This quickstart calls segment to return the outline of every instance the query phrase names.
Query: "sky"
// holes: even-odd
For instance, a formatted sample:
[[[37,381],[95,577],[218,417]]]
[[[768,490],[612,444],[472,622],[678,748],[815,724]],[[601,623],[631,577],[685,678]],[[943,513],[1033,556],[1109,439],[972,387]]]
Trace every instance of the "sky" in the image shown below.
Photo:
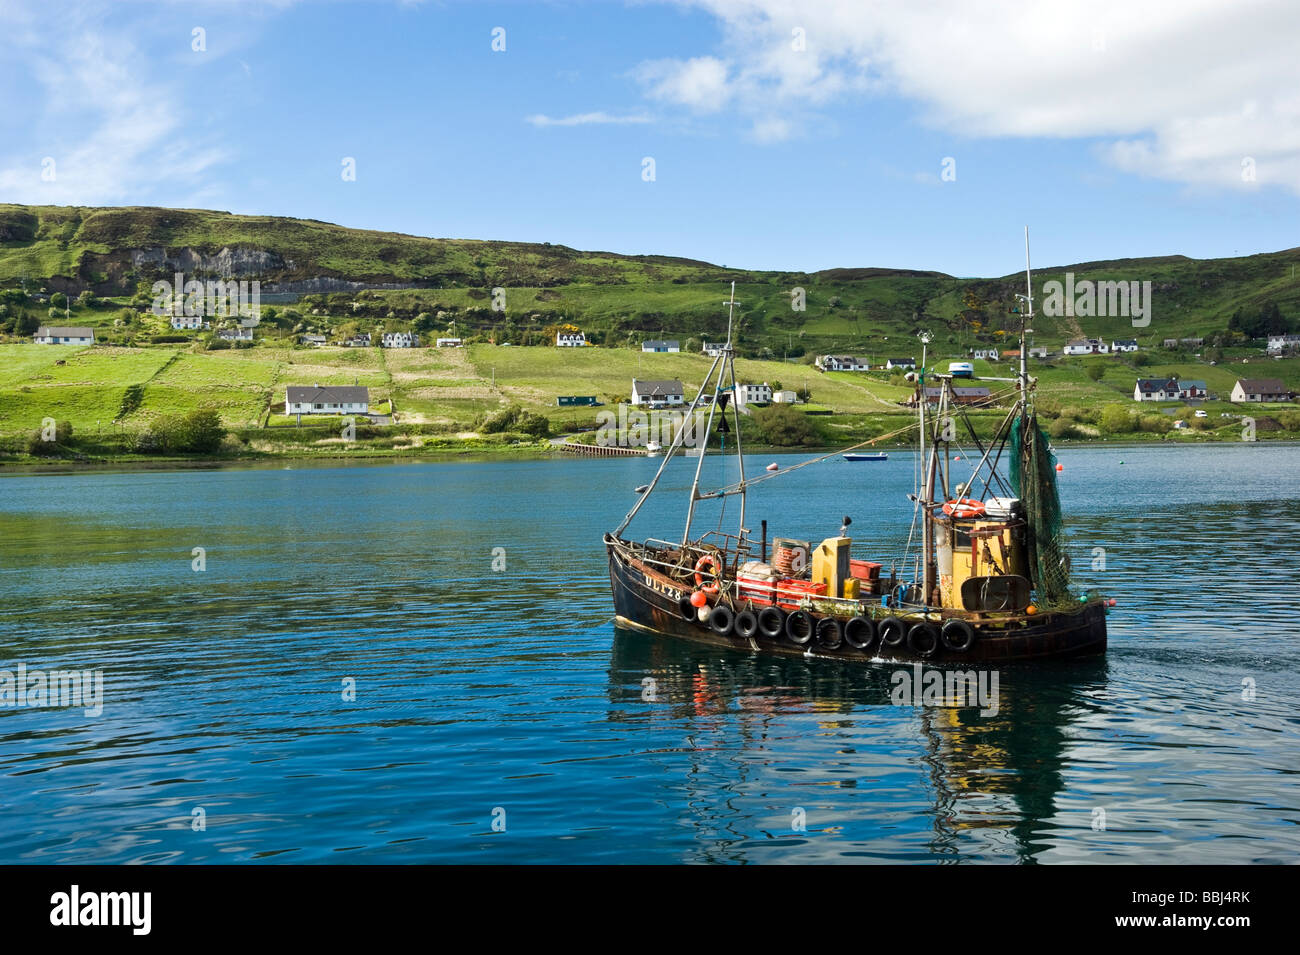
[[[801,271],[870,266],[935,270],[962,276],[1000,276],[1024,268],[1023,228],[1030,226],[1035,266],[1150,255],[1232,256],[1300,247],[1300,4],[1290,0],[1057,0],[1049,3],[892,0],[660,0],[573,2],[88,2],[0,0],[0,202],[70,205],[155,205],[298,217],[425,236],[551,242],[581,249],[683,256],[741,268]]]

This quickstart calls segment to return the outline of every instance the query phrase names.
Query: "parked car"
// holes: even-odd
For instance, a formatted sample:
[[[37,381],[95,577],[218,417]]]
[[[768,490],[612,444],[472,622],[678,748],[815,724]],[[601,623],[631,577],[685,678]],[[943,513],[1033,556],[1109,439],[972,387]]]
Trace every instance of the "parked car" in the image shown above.
[[[1208,414],[1205,410],[1201,409],[1197,409],[1194,413],[1195,418],[1207,418]]]

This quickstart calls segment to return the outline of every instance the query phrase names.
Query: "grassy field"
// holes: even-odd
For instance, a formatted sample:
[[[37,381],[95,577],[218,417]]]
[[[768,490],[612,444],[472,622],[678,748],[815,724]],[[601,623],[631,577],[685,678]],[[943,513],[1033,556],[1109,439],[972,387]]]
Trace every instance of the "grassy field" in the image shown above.
[[[252,348],[203,352],[172,344],[134,348],[0,344],[0,436],[12,441],[39,428],[44,418],[71,421],[76,436],[122,435],[143,429],[160,417],[211,407],[254,450],[275,454],[327,448],[338,441],[338,423],[311,419],[305,429],[283,412],[284,388],[289,385],[358,384],[369,386],[373,410],[394,413],[395,429],[367,432],[370,450],[384,454],[477,442],[476,429],[484,415],[513,404],[549,418],[555,434],[593,427],[599,410],[611,411],[627,399],[632,379],[680,379],[691,399],[712,362],[701,354],[651,354],[625,348],[565,349],[476,344],[460,349],[304,348],[271,343]],[[1098,424],[1105,407],[1115,404],[1138,415],[1188,419],[1198,430],[1172,433],[1165,440],[1236,439],[1240,424],[1221,415],[1281,416],[1289,430],[1269,433],[1276,438],[1300,431],[1295,404],[1241,407],[1226,400],[1237,377],[1276,377],[1300,391],[1300,357],[1274,361],[1252,352],[1217,364],[1170,360],[1137,368],[1129,356],[1034,363],[1031,370],[1038,379],[1039,404],[1050,424],[1057,417],[1075,422],[1072,430],[1053,435],[1058,443],[1095,438],[1122,440],[1160,440],[1159,432],[1104,433]],[[736,359],[738,380],[810,390],[813,402],[805,407],[827,445],[848,444],[907,425],[914,415],[900,404],[911,394],[911,386],[883,372],[822,374],[806,363]],[[1201,404],[1211,418],[1196,422],[1191,408],[1178,403],[1138,404],[1132,401],[1133,381],[1138,376],[1205,380],[1218,399]],[[976,374],[986,379],[1013,376],[1010,363],[976,361]],[[605,408],[557,407],[560,395],[595,395]],[[991,431],[1001,413],[994,410],[978,414],[983,432]],[[942,350],[932,366],[944,371],[950,358]],[[995,393],[1014,387],[1007,382],[985,381]],[[754,422],[746,420],[746,441],[755,441]],[[1091,365],[1105,371],[1096,381],[1086,372]]]

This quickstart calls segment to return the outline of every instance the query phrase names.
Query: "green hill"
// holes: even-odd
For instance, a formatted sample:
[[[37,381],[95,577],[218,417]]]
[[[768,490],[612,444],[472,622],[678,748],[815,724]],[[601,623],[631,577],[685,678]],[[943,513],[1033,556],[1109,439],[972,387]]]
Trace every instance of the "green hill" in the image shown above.
[[[351,229],[317,221],[197,210],[0,205],[0,286],[128,298],[142,285],[182,270],[190,277],[258,279],[264,289],[309,292],[299,325],[327,332],[348,321],[406,327],[424,315],[423,332],[456,322],[458,334],[519,343],[541,340],[548,326],[569,320],[601,343],[626,344],[652,336],[696,340],[721,335],[726,323],[721,303],[735,280],[740,303],[740,346],[750,357],[781,357],[835,351],[913,354],[913,336],[924,327],[936,333],[938,347],[956,354],[973,347],[1002,344],[1018,327],[1015,295],[1024,290],[1021,273],[976,280],[923,271],[841,267],[813,273],[745,271],[669,256],[579,251],[559,245],[433,238]],[[1300,284],[1294,276],[1300,249],[1228,259],[1196,260],[1175,256],[1090,262],[1037,270],[1035,276],[1040,304],[1042,284],[1073,273],[1076,280],[1151,281],[1153,305],[1150,326],[1135,329],[1128,318],[1036,317],[1036,342],[1051,346],[1076,336],[1137,337],[1145,348],[1169,338],[1210,337],[1227,331],[1234,312],[1249,320],[1272,308],[1288,328],[1300,328]],[[506,289],[505,312],[491,308],[490,289]],[[111,326],[112,313],[90,313],[81,320]],[[791,307],[798,288],[805,291],[805,309]]]

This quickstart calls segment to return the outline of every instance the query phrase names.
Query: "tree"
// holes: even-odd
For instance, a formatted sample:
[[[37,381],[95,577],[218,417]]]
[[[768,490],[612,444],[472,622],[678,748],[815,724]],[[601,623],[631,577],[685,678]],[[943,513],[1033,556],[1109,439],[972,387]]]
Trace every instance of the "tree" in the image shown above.
[[[60,309],[65,309],[68,304],[67,296],[61,292],[55,292],[50,297],[50,304],[53,308]]]

